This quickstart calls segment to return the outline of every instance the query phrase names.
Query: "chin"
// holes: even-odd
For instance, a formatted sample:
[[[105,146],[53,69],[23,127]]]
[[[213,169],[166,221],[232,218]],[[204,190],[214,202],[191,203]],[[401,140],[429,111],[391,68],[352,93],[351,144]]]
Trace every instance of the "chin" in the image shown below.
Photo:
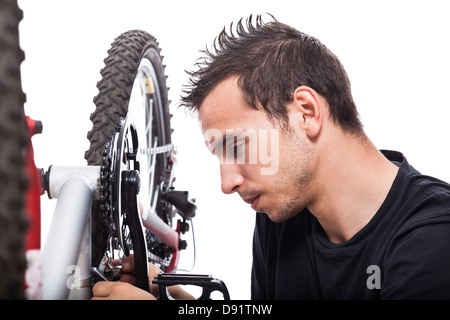
[[[263,211],[263,213],[267,214],[267,215],[271,221],[278,223],[281,223],[286,221],[295,216],[297,212],[290,214],[281,213],[277,212],[267,212]]]
[[[296,215],[304,209],[303,205],[298,207],[290,206],[285,206],[278,210],[263,210],[262,212],[267,214],[270,219],[274,222],[279,223],[284,222],[290,219]]]

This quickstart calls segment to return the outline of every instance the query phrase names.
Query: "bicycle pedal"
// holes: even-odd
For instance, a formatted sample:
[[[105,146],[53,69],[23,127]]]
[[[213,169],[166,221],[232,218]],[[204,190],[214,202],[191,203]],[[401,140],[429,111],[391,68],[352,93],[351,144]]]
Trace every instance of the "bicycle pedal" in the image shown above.
[[[196,300],[211,300],[211,293],[215,291],[219,291],[223,296],[224,300],[230,300],[230,296],[227,288],[224,282],[219,279],[214,278],[209,275],[193,274],[174,274],[164,273],[160,272],[157,277],[153,279],[152,283],[159,285],[160,296],[160,300],[173,300],[173,298],[168,291],[168,287],[174,285],[192,285],[201,287],[203,290],[201,296]]]

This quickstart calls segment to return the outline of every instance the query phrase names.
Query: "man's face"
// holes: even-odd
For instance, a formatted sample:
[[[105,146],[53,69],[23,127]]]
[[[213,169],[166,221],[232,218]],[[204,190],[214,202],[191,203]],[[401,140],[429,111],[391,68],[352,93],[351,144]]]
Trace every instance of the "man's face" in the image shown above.
[[[293,216],[305,207],[310,199],[308,186],[312,178],[310,164],[312,151],[298,133],[281,129],[268,119],[265,112],[250,107],[245,101],[241,91],[237,84],[237,77],[231,77],[218,84],[210,93],[199,108],[199,118],[206,143],[210,151],[220,159],[221,186],[223,192],[227,194],[237,192],[245,202],[249,203],[254,210],[267,213],[273,221],[281,222]]]

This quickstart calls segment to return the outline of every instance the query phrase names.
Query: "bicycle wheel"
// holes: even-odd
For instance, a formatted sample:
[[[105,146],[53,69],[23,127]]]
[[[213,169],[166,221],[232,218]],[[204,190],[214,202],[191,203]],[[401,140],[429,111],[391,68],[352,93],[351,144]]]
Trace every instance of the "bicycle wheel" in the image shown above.
[[[25,172],[25,164],[24,151],[27,145],[28,133],[24,116],[24,109],[25,95],[22,90],[20,71],[20,65],[24,58],[24,54],[19,45],[18,25],[23,15],[15,0],[0,1],[0,269],[3,275],[0,279],[0,299],[24,299],[24,285],[23,280],[26,264],[24,249],[25,235],[27,220],[25,213],[24,197],[27,186],[27,180]]]
[[[114,219],[108,216],[113,211],[110,207],[121,208],[117,202],[121,200],[117,193],[120,187],[118,173],[112,172],[120,167],[139,170],[141,185],[139,197],[153,206],[160,217],[167,223],[171,223],[171,214],[160,200],[163,189],[171,187],[171,161],[167,154],[152,155],[148,152],[140,152],[140,150],[147,151],[151,148],[171,144],[171,132],[168,93],[162,60],[157,41],[152,35],[140,30],[131,30],[120,35],[112,44],[105,61],[105,66],[101,71],[102,78],[97,85],[99,92],[94,101],[97,109],[90,115],[93,126],[87,136],[91,144],[85,155],[89,165],[101,165],[104,172],[102,176],[101,201],[95,201],[92,207],[92,266],[98,266],[111,242],[121,242],[110,238],[112,233],[123,233],[120,226],[111,227]],[[150,251],[154,246],[153,239],[149,245]],[[122,249],[127,250],[122,242]],[[118,160],[115,165],[113,159]],[[119,186],[114,190],[114,185]]]

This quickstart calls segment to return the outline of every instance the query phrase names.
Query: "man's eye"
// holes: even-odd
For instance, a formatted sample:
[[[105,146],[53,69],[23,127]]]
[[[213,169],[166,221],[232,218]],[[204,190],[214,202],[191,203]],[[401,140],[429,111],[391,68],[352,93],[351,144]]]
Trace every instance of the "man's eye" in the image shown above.
[[[245,144],[241,143],[240,144],[234,145],[233,150],[234,158],[240,160],[244,160],[245,162]]]

